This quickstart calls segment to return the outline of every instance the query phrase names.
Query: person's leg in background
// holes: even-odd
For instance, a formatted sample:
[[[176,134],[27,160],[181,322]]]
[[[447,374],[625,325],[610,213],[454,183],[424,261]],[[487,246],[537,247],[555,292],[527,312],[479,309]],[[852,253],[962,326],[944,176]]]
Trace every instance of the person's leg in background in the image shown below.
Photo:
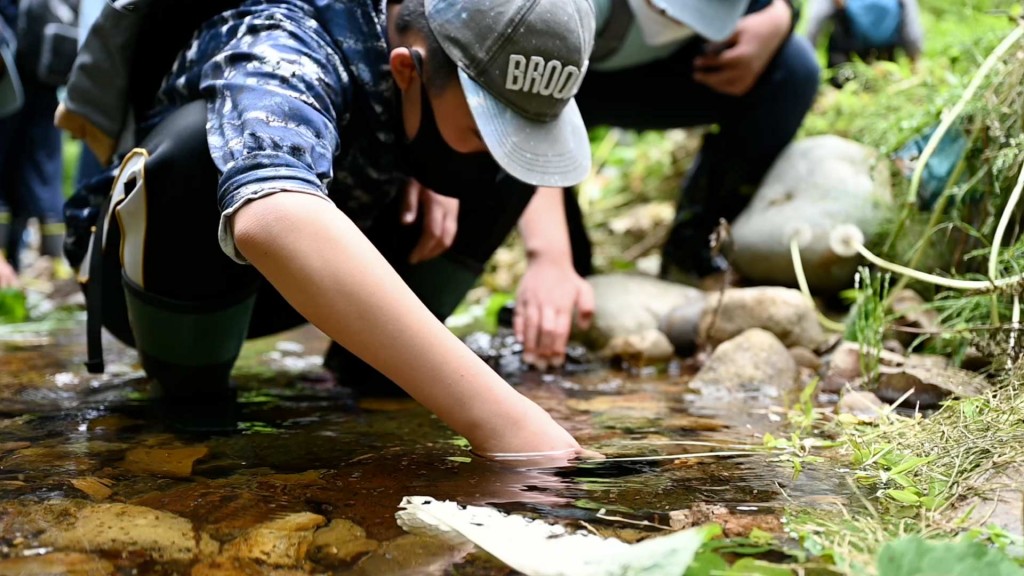
[[[63,158],[61,132],[53,123],[53,116],[58,103],[56,90],[30,81],[24,82],[25,102],[23,109],[18,113],[19,129],[10,144],[11,159],[14,163],[13,170],[17,172],[17,181],[12,191],[16,198],[16,205],[23,210],[23,217],[36,217],[40,226],[40,255],[55,258],[55,266],[62,261],[64,232],[63,213]],[[11,234],[20,238],[18,227],[16,219]],[[7,162],[4,167],[11,167],[11,162]]]
[[[693,80],[693,61],[703,48],[700,41],[691,42],[669,57],[646,65],[618,71],[590,71],[576,99],[588,125],[610,125],[639,130],[681,128],[716,124],[718,129],[708,131],[699,154],[683,184],[672,229],[663,251],[663,275],[674,268],[686,273],[704,275],[714,271],[708,239],[721,217],[731,221],[746,205],[752,193],[779,153],[789,143],[810,107],[818,87],[819,69],[812,47],[803,38],[789,37],[753,89],[742,97],[732,97],[717,92]]]

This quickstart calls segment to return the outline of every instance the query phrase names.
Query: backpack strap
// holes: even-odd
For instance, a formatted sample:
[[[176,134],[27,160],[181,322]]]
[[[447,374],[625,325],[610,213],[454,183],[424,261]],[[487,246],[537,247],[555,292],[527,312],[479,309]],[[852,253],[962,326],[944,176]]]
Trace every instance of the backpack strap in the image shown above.
[[[90,374],[102,374],[105,370],[102,341],[103,259],[103,242],[105,234],[105,227],[106,215],[110,207],[112,194],[108,194],[103,202],[94,227],[91,249],[89,253],[89,277],[86,289],[86,312],[87,360],[84,364]]]
[[[590,58],[592,62],[600,62],[612,56],[620,47],[634,21],[634,15],[628,4],[628,0],[612,0],[610,13],[601,29],[597,32],[593,49]]]

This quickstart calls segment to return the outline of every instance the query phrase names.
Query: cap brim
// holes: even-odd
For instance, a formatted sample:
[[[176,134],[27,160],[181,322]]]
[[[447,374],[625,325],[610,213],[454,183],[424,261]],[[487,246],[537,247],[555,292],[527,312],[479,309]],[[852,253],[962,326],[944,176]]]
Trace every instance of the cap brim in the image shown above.
[[[591,165],[590,145],[587,130],[574,100],[569,101],[557,119],[549,122],[532,121],[520,115],[496,99],[460,69],[459,78],[473,117],[484,141],[494,159],[508,174],[528,184],[538,186],[567,187],[577,185],[588,175]]]
[[[8,46],[0,46],[0,57],[3,61],[4,69],[0,76],[0,118],[8,116],[18,111],[22,107],[24,98],[22,86],[15,65],[14,58]]]
[[[700,35],[709,40],[717,42],[727,40],[734,32],[737,24],[747,10],[748,0],[716,0],[696,2],[689,0],[674,3],[670,0],[651,0],[653,4],[662,10],[665,15],[691,28]]]

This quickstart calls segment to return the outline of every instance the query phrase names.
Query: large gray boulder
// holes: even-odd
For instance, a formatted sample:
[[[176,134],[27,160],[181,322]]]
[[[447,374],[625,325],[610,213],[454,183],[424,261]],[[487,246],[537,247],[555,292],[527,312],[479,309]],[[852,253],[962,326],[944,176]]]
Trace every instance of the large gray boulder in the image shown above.
[[[591,276],[587,279],[593,288],[595,297],[595,311],[591,327],[585,331],[577,331],[575,336],[592,349],[601,350],[606,355],[626,354],[639,356],[648,359],[663,359],[672,354],[672,346],[668,338],[662,331],[662,320],[670,311],[682,307],[701,308],[706,298],[705,293],[697,288],[665,281],[653,277],[636,274],[603,274]]]
[[[753,282],[797,286],[790,250],[790,239],[797,233],[801,235],[801,257],[809,285],[813,291],[831,293],[850,287],[859,262],[858,258],[844,258],[833,253],[829,246],[829,233],[840,224],[852,224],[860,228],[869,242],[878,232],[892,209],[890,162],[876,150],[850,140],[830,134],[802,139],[791,144],[777,160],[750,203],[731,225],[733,242],[729,255],[730,261],[743,276]]]

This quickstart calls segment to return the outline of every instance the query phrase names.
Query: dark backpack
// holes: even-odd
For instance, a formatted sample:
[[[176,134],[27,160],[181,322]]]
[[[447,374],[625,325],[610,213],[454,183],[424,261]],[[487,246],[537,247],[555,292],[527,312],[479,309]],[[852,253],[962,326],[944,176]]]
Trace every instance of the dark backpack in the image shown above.
[[[16,33],[18,44],[16,60],[20,75],[24,78],[33,77],[45,85],[55,87],[63,85],[67,80],[77,53],[78,31],[77,25],[78,15],[78,0],[19,0]]]
[[[901,0],[846,0],[842,11],[848,25],[850,33],[861,49],[882,49],[896,46],[901,43],[903,20],[903,5]]]

